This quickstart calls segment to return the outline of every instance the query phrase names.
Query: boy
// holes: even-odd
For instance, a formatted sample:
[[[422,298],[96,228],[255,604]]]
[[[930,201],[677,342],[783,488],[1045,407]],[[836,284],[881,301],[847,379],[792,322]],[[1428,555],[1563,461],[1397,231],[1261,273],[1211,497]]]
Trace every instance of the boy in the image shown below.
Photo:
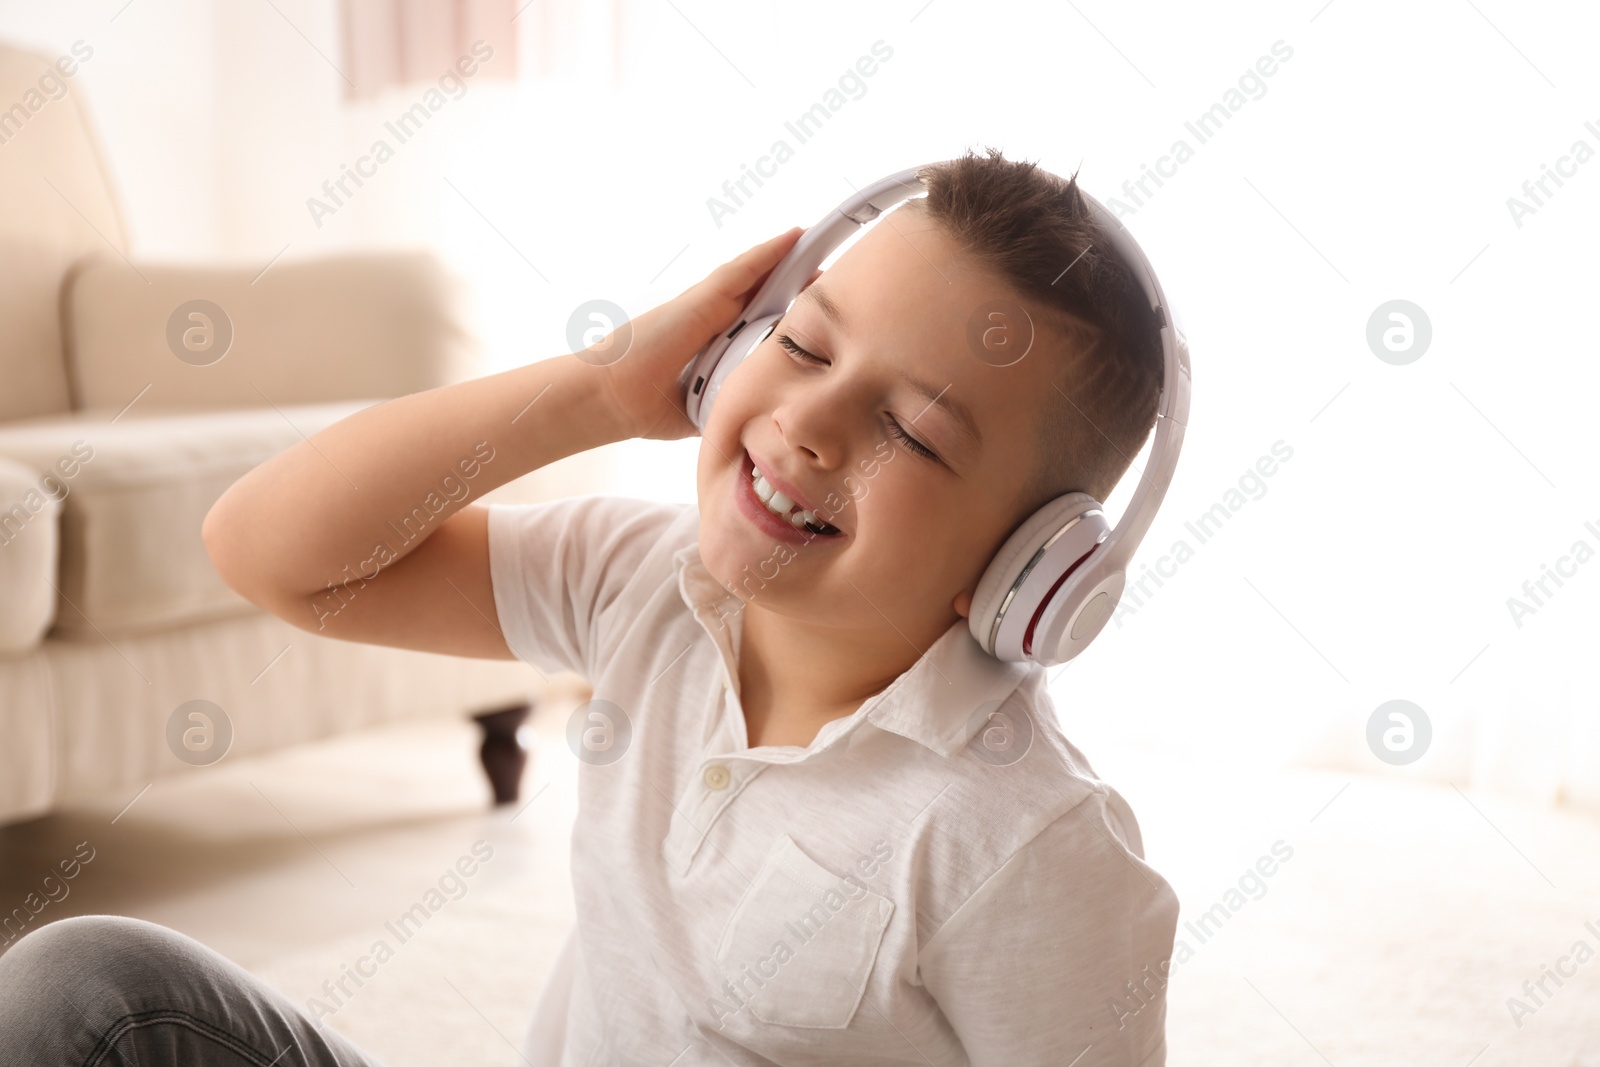
[[[1055,1064],[1136,1066],[1164,1064],[1165,979],[1177,915],[1173,891],[1145,862],[1133,813],[1059,731],[1041,667],[991,659],[970,636],[966,616],[985,563],[1039,504],[1076,489],[1104,500],[1153,426],[1161,372],[1157,327],[1070,181],[990,152],[929,168],[929,195],[888,214],[804,291],[776,328],[727,379],[701,436],[695,506],[592,495],[515,508],[450,501],[427,538],[379,555],[381,571],[353,581],[331,613],[326,579],[384,542],[386,518],[407,514],[464,457],[490,456],[471,481],[480,493],[564,456],[620,439],[689,436],[678,373],[711,336],[727,328],[800,231],[766,241],[634,322],[624,355],[618,334],[589,350],[366,408],[252,471],[218,500],[202,531],[220,573],[247,598],[301,627],[336,637],[462,655],[523,658],[545,671],[576,670],[595,686],[568,733],[583,764],[572,864],[578,918],[529,1028],[522,1053],[529,1064]],[[360,1056],[337,1036],[291,1016],[280,1022],[315,1063]],[[985,330],[993,307],[1023,309],[1005,320],[999,346]],[[277,1004],[251,985],[232,995]]]

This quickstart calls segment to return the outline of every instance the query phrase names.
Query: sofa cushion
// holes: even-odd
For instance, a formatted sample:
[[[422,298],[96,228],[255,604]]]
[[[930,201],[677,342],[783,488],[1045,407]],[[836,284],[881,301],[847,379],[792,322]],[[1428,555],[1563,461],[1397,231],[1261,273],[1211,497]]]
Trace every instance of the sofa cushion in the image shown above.
[[[201,409],[319,403],[358,398],[405,395],[479,374],[476,343],[468,326],[461,283],[432,253],[387,251],[346,254],[270,264],[182,266],[139,262],[137,273],[117,257],[94,256],[76,265],[62,292],[74,408],[120,407],[142,393],[142,404]]]
[[[378,400],[368,399],[324,404],[192,413],[134,406],[125,413],[110,409],[92,409],[66,416],[22,420],[0,426],[0,454],[29,468],[35,481],[50,472],[61,491],[59,589],[54,635],[97,640],[122,632],[165,627],[197,619],[255,610],[216,575],[199,533],[205,516],[221,493],[248,470],[305,437]]]
[[[69,265],[88,252],[107,252],[137,281],[131,269],[119,258],[127,246],[118,207],[102,166],[101,154],[81,103],[81,63],[93,61],[93,46],[81,42],[63,56],[47,57],[0,45],[0,112],[0,319],[0,421],[68,410],[70,403],[61,332],[60,289]]]
[[[51,583],[55,581],[58,553],[59,482],[51,478],[43,479],[34,468],[0,458],[0,607],[0,657],[30,650],[43,638],[55,616],[56,593]]]

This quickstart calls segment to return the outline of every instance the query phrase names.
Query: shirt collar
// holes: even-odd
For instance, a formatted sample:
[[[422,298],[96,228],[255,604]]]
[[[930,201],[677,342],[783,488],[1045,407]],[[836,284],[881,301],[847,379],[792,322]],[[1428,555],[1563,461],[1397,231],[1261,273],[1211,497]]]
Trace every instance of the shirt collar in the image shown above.
[[[868,698],[849,719],[869,721],[880,728],[913,740],[948,759],[967,743],[989,714],[1033,673],[1044,673],[1039,665],[1004,661],[985,653],[971,634],[966,619],[959,619],[924,652],[914,664],[880,692]],[[737,630],[725,621],[741,609],[739,599],[710,575],[700,558],[697,539],[672,554],[681,598],[719,648],[730,679],[737,679]]]

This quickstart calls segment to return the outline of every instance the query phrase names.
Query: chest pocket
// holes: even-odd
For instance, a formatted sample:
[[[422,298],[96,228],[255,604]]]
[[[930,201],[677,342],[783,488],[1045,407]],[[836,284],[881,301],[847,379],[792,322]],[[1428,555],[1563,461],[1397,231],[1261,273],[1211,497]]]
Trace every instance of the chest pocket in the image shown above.
[[[777,840],[764,865],[730,917],[717,950],[717,965],[738,996],[736,1005],[763,1023],[794,1027],[837,1029],[847,1027],[860,1003],[895,903],[870,889],[858,878],[837,876],[806,856],[786,833]]]

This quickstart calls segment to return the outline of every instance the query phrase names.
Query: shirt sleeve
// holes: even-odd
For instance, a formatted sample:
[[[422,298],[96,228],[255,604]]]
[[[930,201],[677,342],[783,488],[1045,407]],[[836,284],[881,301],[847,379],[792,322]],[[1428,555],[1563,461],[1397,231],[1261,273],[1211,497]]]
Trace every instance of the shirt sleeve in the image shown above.
[[[500,628],[510,650],[519,658],[547,672],[571,671],[591,679],[598,677],[598,666],[607,662],[610,612],[671,524],[693,505],[661,503],[616,496],[589,494],[533,504],[489,504],[488,549],[493,595]]]
[[[973,1067],[1048,1063],[1086,1067],[1161,1067],[1165,1061],[1166,988],[1178,911],[1177,897],[1165,880],[1144,862],[1137,824],[1123,798],[1105,786],[1047,825],[977,890],[931,938],[918,958],[923,981],[962,1042]]]

